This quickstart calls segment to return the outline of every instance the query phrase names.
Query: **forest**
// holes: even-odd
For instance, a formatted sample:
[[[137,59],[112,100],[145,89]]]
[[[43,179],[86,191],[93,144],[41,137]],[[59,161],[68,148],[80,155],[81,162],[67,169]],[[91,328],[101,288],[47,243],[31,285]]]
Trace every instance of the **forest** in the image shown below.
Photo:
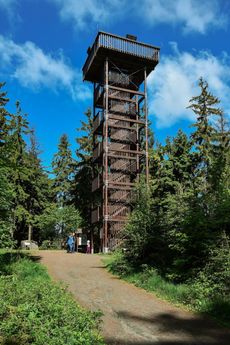
[[[210,92],[207,82],[201,78],[199,82],[200,94],[192,97],[188,105],[195,115],[189,136],[180,129],[175,137],[167,137],[165,144],[157,142],[157,134],[149,133],[149,154],[150,180],[147,186],[142,177],[136,187],[133,209],[128,222],[121,236],[121,246],[118,250],[117,258],[113,263],[113,270],[123,275],[136,271],[144,271],[147,276],[154,271],[168,281],[178,284],[195,284],[197,291],[201,290],[205,297],[216,296],[216,301],[221,298],[221,303],[229,298],[230,272],[229,240],[230,230],[230,132],[226,117],[221,107],[219,99]],[[28,238],[28,234],[32,232],[32,239],[38,242],[41,248],[45,249],[48,239],[54,248],[58,248],[61,240],[70,230],[82,227],[88,234],[94,230],[96,250],[98,233],[90,223],[91,206],[94,196],[91,192],[92,169],[93,165],[92,154],[92,128],[93,120],[90,108],[85,112],[85,119],[78,131],[85,134],[76,135],[76,159],[74,159],[67,134],[63,134],[59,140],[57,151],[52,160],[52,173],[43,167],[35,132],[31,127],[17,100],[15,114],[8,112],[7,107],[9,100],[5,83],[0,83],[0,248],[15,248],[20,245],[20,241]]]
[[[73,159],[67,135],[63,134],[58,145],[57,152],[54,156],[52,162],[52,171],[47,171],[42,165],[38,143],[34,131],[29,125],[26,114],[23,113],[19,101],[16,102],[16,110],[15,114],[7,112],[7,104],[9,100],[6,92],[2,90],[5,83],[1,83],[0,104],[0,203],[0,247],[5,248],[18,247],[22,239],[27,239],[30,231],[32,234],[32,239],[37,241],[40,246],[45,240],[50,240],[57,246],[59,240],[69,232],[83,225],[87,226],[89,221],[83,222],[83,218],[88,219],[85,215],[84,202],[79,203],[79,198],[81,198],[81,191],[76,193],[76,189],[81,185],[78,182],[84,169],[79,162]],[[81,143],[77,155],[81,156]]]

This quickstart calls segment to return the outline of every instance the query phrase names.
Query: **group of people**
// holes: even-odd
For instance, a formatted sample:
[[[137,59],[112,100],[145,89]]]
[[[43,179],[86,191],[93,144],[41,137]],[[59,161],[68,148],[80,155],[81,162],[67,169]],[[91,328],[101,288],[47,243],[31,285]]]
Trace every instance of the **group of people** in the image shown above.
[[[75,253],[73,252],[78,251],[78,239],[77,234],[73,232],[72,234],[71,232],[67,238],[66,243],[67,249],[67,253]],[[90,242],[91,241],[87,240],[86,251],[87,254],[90,254],[91,250],[90,249]]]

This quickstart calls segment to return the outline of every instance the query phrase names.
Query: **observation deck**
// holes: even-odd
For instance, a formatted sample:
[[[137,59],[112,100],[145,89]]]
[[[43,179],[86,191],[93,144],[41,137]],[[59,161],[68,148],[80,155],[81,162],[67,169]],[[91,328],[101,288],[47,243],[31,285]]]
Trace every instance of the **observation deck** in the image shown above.
[[[159,61],[159,52],[160,48],[147,44],[139,42],[134,39],[119,36],[99,31],[91,48],[87,49],[88,56],[82,70],[83,70],[83,80],[94,82],[100,82],[102,78],[105,59],[108,58],[115,68],[117,64],[120,69],[124,71],[128,74],[134,73],[135,84],[139,85],[143,80],[143,68],[146,68],[147,76],[155,67]],[[142,71],[138,72],[139,68]]]

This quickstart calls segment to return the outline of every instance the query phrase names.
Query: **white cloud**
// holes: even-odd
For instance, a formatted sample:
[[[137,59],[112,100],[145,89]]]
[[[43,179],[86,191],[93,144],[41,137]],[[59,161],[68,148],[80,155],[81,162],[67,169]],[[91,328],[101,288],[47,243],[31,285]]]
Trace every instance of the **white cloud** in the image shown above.
[[[227,17],[221,12],[218,1],[214,0],[168,0],[143,0],[141,11],[150,24],[154,26],[160,23],[172,24],[174,25],[181,24],[184,32],[195,31],[203,34],[211,27],[221,27],[225,25],[227,21]]]
[[[204,34],[209,28],[220,27],[224,26],[227,22],[227,16],[221,12],[220,3],[216,0],[141,0],[103,0],[49,0],[57,5],[59,9],[61,18],[68,21],[69,20],[73,22],[75,27],[81,29],[86,29],[89,27],[95,27],[96,24],[100,26],[112,21],[117,21],[123,18],[129,18],[130,15],[137,20],[141,20],[152,26],[160,24],[181,25],[184,32],[194,31]]]
[[[15,5],[18,2],[15,0],[0,0],[0,8],[1,8],[8,11],[12,9]]]
[[[90,92],[87,86],[82,84],[80,71],[73,69],[70,64],[60,51],[57,55],[51,54],[45,54],[42,49],[38,47],[32,42],[27,42],[23,44],[16,44],[15,42],[0,35],[0,58],[1,70],[7,72],[12,78],[17,79],[20,84],[25,87],[31,88],[35,90],[46,87],[56,92],[62,89],[68,90],[74,100],[79,99],[83,100],[90,97]]]
[[[18,2],[18,0],[0,0],[0,11],[2,10],[6,16],[11,26],[15,24],[20,22],[21,20],[20,16],[17,12]]]
[[[173,55],[162,58],[159,64],[148,78],[149,102],[149,109],[150,115],[155,115],[157,127],[168,127],[183,119],[193,120],[194,116],[191,110],[186,109],[191,98],[200,93],[197,81],[202,76],[208,82],[211,92],[221,100],[221,105],[227,114],[230,114],[229,96],[230,92],[230,57],[226,53],[218,58],[214,56],[210,53],[205,51],[201,51],[195,55],[187,52],[180,52],[174,42],[173,47]]]
[[[62,19],[67,21],[69,20],[73,22],[75,27],[82,29],[84,29],[95,24],[99,25],[103,25],[109,21],[113,20],[114,16],[120,16],[122,12],[122,8],[126,8],[126,0],[103,0],[105,1],[97,0],[49,0],[58,6],[60,11],[60,15]]]

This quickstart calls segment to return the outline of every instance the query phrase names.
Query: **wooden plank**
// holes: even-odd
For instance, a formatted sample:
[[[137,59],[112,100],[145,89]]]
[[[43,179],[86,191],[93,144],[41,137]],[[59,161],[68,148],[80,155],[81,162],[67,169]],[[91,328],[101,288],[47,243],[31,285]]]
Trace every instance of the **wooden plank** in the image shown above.
[[[157,50],[160,50],[160,47],[151,45],[149,44],[138,41],[134,41],[126,37],[124,37],[117,35],[109,33],[103,31],[99,31],[97,35],[96,40],[101,34],[107,36],[108,36],[125,41],[128,43],[135,43],[141,46],[147,47],[149,48],[153,48]]]
[[[108,188],[114,190],[118,191],[121,190],[125,190],[130,191],[134,189],[130,186],[124,186],[116,185],[118,186],[110,185],[110,184],[109,182]]]
[[[126,102],[135,103],[135,100],[127,98],[125,98],[117,96],[109,95],[109,98],[112,99]]]
[[[136,160],[136,157],[125,156],[113,155],[109,154],[107,155],[111,158],[124,159]]]
[[[108,147],[110,151],[116,151],[122,153],[132,153],[138,155],[145,155],[145,151],[141,151],[129,150],[117,149],[113,149],[109,147]]]
[[[113,222],[126,222],[128,218],[128,216],[126,217],[122,216],[124,217],[120,216],[122,217],[114,217],[113,219],[113,216],[109,216],[109,217],[108,221]]]
[[[119,182],[113,181],[115,182],[111,181],[108,181],[109,185],[113,184],[111,185],[116,185],[127,186],[125,185],[130,186],[135,186],[135,183],[127,182]]]
[[[127,130],[136,131],[136,127],[130,127],[118,125],[110,123],[108,124],[110,128],[111,127],[119,129]]]
[[[119,91],[128,92],[126,93],[131,93],[139,95],[144,96],[144,93],[140,91],[137,91],[129,89],[118,87],[114,87],[116,86],[109,85],[109,89],[113,89]]]
[[[139,120],[135,120],[125,117],[114,115],[110,113],[109,114],[108,113],[109,119],[114,120],[118,120],[125,121],[133,123],[142,124],[140,125],[145,125],[144,119],[143,121]]]

